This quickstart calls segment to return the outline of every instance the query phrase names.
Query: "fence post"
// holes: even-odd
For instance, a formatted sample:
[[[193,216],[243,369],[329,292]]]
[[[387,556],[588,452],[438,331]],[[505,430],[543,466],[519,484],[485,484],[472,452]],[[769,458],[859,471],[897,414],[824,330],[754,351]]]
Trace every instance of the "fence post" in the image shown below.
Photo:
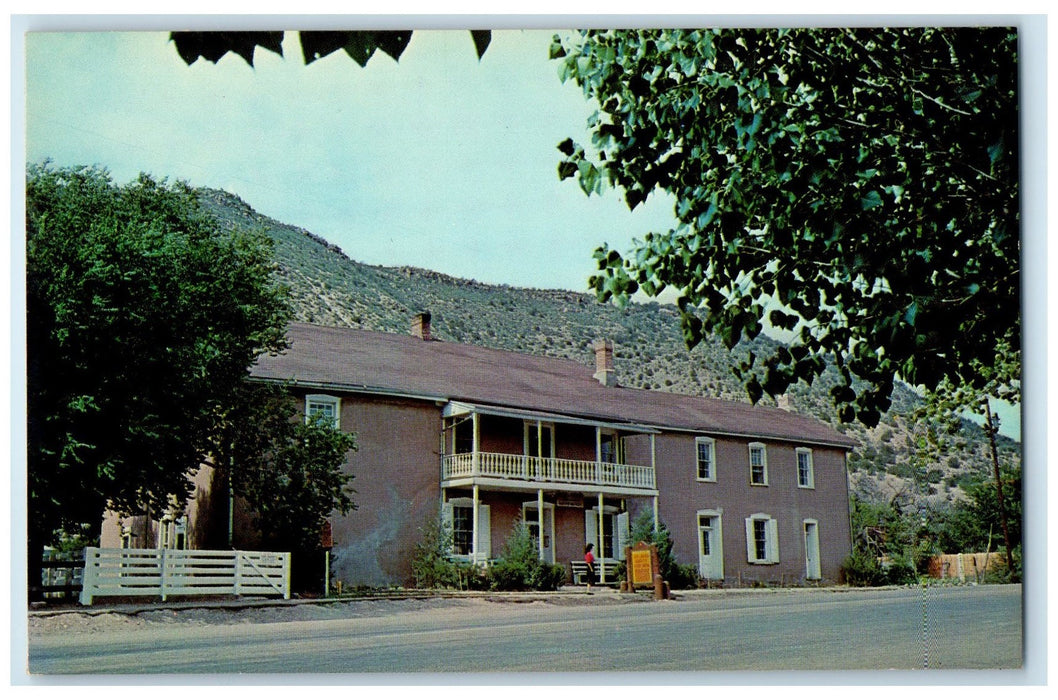
[[[84,557],[85,561],[82,576],[82,590],[79,599],[80,605],[91,606],[93,598],[92,592],[95,586],[98,575],[99,560],[98,555],[98,548],[92,547],[86,547],[84,551]]]
[[[283,553],[282,555],[284,564],[283,568],[284,574],[284,600],[290,600],[290,580],[291,558],[291,553]]]
[[[160,591],[161,601],[165,602],[167,598],[166,590],[168,585],[168,575],[166,563],[166,556],[167,548],[162,548],[159,562],[160,570]]]
[[[234,562],[234,594],[237,596],[241,595],[242,563],[242,553],[237,550],[233,550]]]

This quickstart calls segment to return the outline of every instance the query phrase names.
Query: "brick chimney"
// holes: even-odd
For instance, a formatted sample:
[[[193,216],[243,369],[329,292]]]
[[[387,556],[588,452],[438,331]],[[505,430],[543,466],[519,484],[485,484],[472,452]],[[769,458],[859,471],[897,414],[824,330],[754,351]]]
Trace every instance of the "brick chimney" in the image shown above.
[[[431,312],[424,312],[415,315],[412,319],[411,328],[411,334],[416,337],[422,340],[427,341],[431,340]]]
[[[596,369],[593,377],[605,386],[610,387],[616,386],[617,382],[614,366],[614,346],[613,342],[609,340],[600,339],[593,342],[593,348],[595,353]]]

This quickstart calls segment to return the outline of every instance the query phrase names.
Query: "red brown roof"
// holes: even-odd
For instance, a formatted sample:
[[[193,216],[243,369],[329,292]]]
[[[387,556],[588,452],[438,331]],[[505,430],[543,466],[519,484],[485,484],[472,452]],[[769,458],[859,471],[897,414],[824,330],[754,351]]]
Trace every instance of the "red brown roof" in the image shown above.
[[[857,443],[818,420],[779,409],[731,401],[620,387],[606,387],[593,378],[594,368],[573,361],[445,342],[424,341],[414,336],[296,323],[287,331],[290,347],[282,356],[262,356],[250,372],[255,378],[288,381],[309,387],[339,391],[381,393],[441,400],[450,400],[559,414],[614,423],[627,423],[704,433],[758,437],[852,448]]]

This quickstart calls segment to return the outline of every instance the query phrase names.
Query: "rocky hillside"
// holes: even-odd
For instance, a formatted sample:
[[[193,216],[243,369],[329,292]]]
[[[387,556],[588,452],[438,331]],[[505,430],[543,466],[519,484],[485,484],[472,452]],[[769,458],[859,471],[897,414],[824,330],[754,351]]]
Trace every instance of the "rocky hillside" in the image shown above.
[[[350,259],[338,247],[305,230],[260,215],[238,197],[219,190],[201,190],[201,201],[224,225],[263,229],[274,240],[279,276],[290,288],[298,321],[407,333],[411,315],[430,310],[434,335],[443,340],[573,359],[592,366],[591,342],[598,337],[614,340],[618,380],[626,386],[747,401],[744,391],[729,369],[732,358],[753,350],[760,356],[777,341],[762,336],[728,351],[719,340],[688,350],[682,340],[675,307],[653,303],[631,305],[624,309],[597,303],[593,294],[487,285],[418,268],[369,266]],[[856,494],[871,500],[897,501],[904,507],[916,507],[924,498],[935,508],[962,496],[968,485],[991,477],[985,434],[968,422],[959,434],[944,437],[941,449],[926,460],[916,459],[914,443],[923,426],[910,425],[907,418],[919,401],[910,389],[899,386],[891,409],[877,428],[837,424],[827,393],[837,377],[825,375],[810,388],[800,384],[790,389],[789,409],[817,417],[859,441],[861,446],[849,456],[851,486]],[[1019,463],[1020,444],[1003,439],[1000,457],[1005,464]]]

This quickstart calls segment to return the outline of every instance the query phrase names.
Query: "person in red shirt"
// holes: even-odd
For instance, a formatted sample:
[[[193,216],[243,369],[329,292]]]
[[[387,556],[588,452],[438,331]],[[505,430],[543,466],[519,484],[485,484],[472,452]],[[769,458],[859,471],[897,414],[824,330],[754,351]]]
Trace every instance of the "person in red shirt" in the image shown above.
[[[585,548],[584,560],[587,566],[587,593],[592,594],[592,586],[596,581],[596,575],[594,563],[595,559],[592,551],[594,546],[593,543],[588,543]]]

